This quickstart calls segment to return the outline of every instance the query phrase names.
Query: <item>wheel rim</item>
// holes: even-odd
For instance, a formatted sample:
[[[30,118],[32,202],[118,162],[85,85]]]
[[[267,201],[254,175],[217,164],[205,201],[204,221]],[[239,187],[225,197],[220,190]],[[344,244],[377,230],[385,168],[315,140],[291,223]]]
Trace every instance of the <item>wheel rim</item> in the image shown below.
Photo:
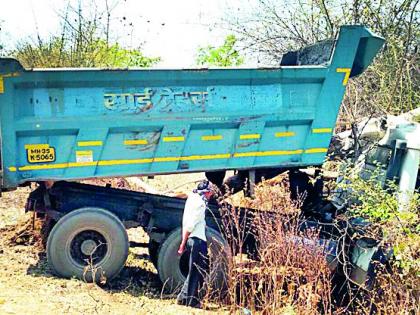
[[[85,266],[89,264],[97,265],[106,257],[108,250],[107,242],[104,236],[98,232],[93,230],[86,230],[82,231],[75,235],[71,242],[70,247],[70,256],[74,262],[81,266]]]

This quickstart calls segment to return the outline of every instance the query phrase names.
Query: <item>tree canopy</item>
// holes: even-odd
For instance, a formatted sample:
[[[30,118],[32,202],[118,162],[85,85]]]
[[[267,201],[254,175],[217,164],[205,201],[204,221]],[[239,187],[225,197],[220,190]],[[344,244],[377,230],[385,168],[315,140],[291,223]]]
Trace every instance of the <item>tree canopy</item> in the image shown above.
[[[226,37],[223,44],[218,47],[211,46],[203,47],[199,48],[196,63],[201,66],[218,66],[222,67],[235,66],[243,65],[244,59],[235,47],[237,40],[235,36],[231,34]]]
[[[149,57],[142,54],[141,47],[131,48],[122,47],[117,41],[112,41],[112,32],[111,15],[113,7],[106,5],[106,12],[99,12],[96,6],[84,6],[79,2],[78,7],[74,8],[69,4],[66,8],[61,16],[61,20],[62,28],[60,33],[54,35],[47,39],[43,39],[38,35],[35,40],[27,40],[18,44],[17,46],[10,54],[19,60],[24,66],[29,68],[56,67],[91,67],[114,68],[139,67],[149,67],[159,62],[160,57]]]
[[[287,51],[296,49],[320,40],[335,37],[341,24],[363,24],[386,39],[386,45],[376,60],[363,75],[348,84],[343,108],[344,120],[353,121],[365,116],[387,113],[398,114],[418,107],[420,103],[420,73],[418,69],[420,59],[418,50],[419,46],[420,30],[418,8],[419,0],[326,0],[292,1],[257,0],[257,5],[251,8],[247,14],[241,10],[230,15],[226,21],[238,40],[252,56],[270,64],[278,65],[282,55]]]
[[[100,38],[94,38],[88,41],[83,41],[77,45],[73,42],[68,42],[64,41],[59,37],[53,37],[46,41],[42,41],[37,44],[26,42],[19,46],[12,54],[21,62],[23,66],[30,68],[55,67],[90,67],[113,68],[140,67],[150,67],[161,60],[157,57],[155,58],[144,56],[140,49],[129,49],[121,47],[118,43],[107,44],[105,40]]]

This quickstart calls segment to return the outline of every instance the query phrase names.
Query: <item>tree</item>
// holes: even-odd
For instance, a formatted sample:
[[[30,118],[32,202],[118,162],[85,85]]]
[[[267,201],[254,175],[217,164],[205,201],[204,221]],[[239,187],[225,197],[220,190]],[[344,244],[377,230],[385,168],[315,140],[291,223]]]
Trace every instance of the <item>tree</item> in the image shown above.
[[[204,66],[221,66],[219,67],[238,66],[243,64],[244,60],[235,47],[237,40],[235,35],[228,35],[225,39],[223,45],[217,47],[211,46],[203,47],[199,48],[197,57],[196,61],[197,65]]]
[[[372,66],[360,77],[350,82],[343,104],[341,116],[344,122],[354,123],[362,117],[386,113],[398,114],[416,108],[420,103],[420,74],[418,67],[420,60],[418,52],[420,33],[418,9],[419,0],[333,0],[289,1],[257,0],[257,5],[251,9],[251,14],[236,14],[228,18],[227,22],[238,38],[248,51],[269,63],[278,65],[282,55],[287,51],[296,49],[322,39],[335,37],[340,25],[347,24],[363,24],[386,39],[386,45]]]
[[[120,46],[117,42],[111,43],[110,37],[111,27],[111,17],[112,9],[116,7],[117,1],[111,7],[106,0],[106,10],[100,13],[95,5],[89,6],[95,10],[90,14],[83,9],[90,7],[82,7],[81,1],[76,9],[68,5],[64,12],[61,16],[62,20],[62,29],[60,35],[55,35],[46,40],[38,36],[35,41],[27,41],[19,44],[12,53],[24,66],[29,68],[40,67],[96,67],[115,68],[138,67],[148,67],[153,65],[160,61],[160,57],[150,57],[144,56],[139,46],[135,49],[130,49]]]
[[[36,44],[27,42],[19,46],[13,53],[14,57],[18,59],[24,67],[31,68],[54,67],[91,67],[114,68],[139,67],[149,67],[160,61],[160,58],[145,57],[139,49],[127,49],[122,47],[117,43],[107,45],[105,40],[100,38],[93,38],[89,40],[83,40],[76,45],[71,39],[68,41],[63,41],[61,37],[55,36],[46,41],[40,41]]]

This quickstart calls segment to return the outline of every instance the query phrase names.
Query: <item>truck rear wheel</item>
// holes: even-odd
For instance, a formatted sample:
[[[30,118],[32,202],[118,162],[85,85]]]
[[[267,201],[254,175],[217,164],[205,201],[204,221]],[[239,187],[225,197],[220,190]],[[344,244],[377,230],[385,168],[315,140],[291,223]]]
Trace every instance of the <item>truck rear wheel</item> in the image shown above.
[[[180,257],[177,253],[181,240],[181,229],[179,228],[169,234],[169,235],[163,243],[159,251],[157,267],[160,279],[168,291],[173,292],[181,288],[188,274],[189,251],[185,251]],[[223,291],[226,287],[226,275],[228,263],[229,252],[227,243],[219,232],[211,228],[207,228],[206,232],[210,262],[210,268],[207,280],[211,282],[211,287],[215,290],[219,290]]]
[[[74,277],[90,282],[94,281],[99,282],[105,279],[110,279],[117,275],[123,267],[127,259],[129,246],[128,237],[124,226],[120,220],[115,215],[108,211],[100,208],[86,207],[71,212],[67,214],[57,222],[51,231],[47,243],[47,254],[48,262],[54,273],[59,276],[67,278]]]

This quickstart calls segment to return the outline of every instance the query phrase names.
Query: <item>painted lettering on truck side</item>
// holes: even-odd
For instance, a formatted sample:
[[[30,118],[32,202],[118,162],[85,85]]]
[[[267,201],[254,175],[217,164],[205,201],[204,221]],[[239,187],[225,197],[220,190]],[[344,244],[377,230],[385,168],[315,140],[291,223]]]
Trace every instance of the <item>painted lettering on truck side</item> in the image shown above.
[[[207,100],[208,92],[206,91],[190,91],[168,88],[144,88],[143,92],[123,93],[104,93],[104,107],[109,110],[114,111],[128,111],[145,112],[150,110],[153,108],[159,108],[160,111],[170,110],[172,106],[182,105],[205,106]]]

